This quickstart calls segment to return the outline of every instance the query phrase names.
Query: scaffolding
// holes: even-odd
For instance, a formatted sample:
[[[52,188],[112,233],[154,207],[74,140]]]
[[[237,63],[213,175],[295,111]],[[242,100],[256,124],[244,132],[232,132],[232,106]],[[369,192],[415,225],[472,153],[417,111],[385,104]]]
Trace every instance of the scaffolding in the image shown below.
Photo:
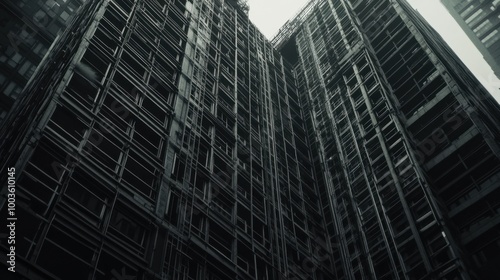
[[[271,40],[272,45],[277,49],[280,49],[285,42],[288,41],[308,17],[315,8],[320,1],[316,0],[309,0],[299,11],[299,12],[288,20],[277,32],[275,36]]]

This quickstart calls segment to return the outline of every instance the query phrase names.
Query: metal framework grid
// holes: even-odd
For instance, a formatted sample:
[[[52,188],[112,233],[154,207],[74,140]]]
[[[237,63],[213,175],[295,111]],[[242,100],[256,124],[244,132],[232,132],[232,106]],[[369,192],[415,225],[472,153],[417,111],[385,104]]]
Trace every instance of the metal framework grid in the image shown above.
[[[311,164],[311,156],[292,68],[253,25],[233,1],[147,1],[114,0],[87,2],[63,36],[58,39],[29,84],[17,108],[17,112],[2,129],[6,136],[2,143],[2,156],[7,156],[4,165],[15,165],[18,171],[19,219],[23,228],[18,229],[18,272],[28,279],[110,279],[119,275],[141,279],[281,279],[307,276],[311,270],[316,279],[331,279],[332,256]]]
[[[272,40],[288,60],[298,61],[295,68],[296,75],[300,76],[299,91],[306,95],[304,103],[311,109],[309,128],[313,153],[319,155],[315,162],[321,197],[329,197],[322,202],[330,236],[338,237],[336,248],[341,257],[337,259],[338,279],[471,279],[495,279],[494,263],[498,261],[499,203],[499,106],[432,29],[405,1],[388,1],[318,1],[294,19]]]
[[[237,1],[208,1],[104,0],[87,2],[48,52],[5,125],[0,128],[2,167],[15,166],[18,171],[18,232],[17,239],[18,275],[27,279],[109,279],[120,277],[142,279],[488,279],[498,256],[500,153],[499,107],[427,24],[405,1],[313,0],[273,39],[274,46],[263,37],[238,7]],[[5,213],[6,202],[2,198],[1,213]]]

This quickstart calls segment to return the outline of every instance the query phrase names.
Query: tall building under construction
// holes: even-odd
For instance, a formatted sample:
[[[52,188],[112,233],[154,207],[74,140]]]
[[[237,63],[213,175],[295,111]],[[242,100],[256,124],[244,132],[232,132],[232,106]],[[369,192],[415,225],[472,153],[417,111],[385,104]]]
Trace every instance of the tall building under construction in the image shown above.
[[[316,280],[401,279],[497,279],[500,257],[500,107],[438,35],[405,0],[312,0],[269,42],[249,20],[238,0],[102,0],[85,2],[52,45],[0,128],[1,180],[7,182],[7,168],[15,166],[15,273],[8,271],[11,248],[6,237],[1,240],[2,279],[157,279],[312,279]],[[6,221],[9,207],[6,186],[0,199],[1,221]]]

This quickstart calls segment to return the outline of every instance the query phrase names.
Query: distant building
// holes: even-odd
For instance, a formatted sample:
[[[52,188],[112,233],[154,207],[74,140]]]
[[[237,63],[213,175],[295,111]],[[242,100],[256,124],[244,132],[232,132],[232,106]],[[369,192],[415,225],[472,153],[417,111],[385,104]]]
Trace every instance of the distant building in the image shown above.
[[[19,1],[9,0],[0,1],[0,123],[10,110],[26,84],[59,32],[65,29],[66,24],[71,17],[81,5],[84,0],[21,0]]]
[[[479,50],[494,72],[496,76],[500,78],[500,0],[440,0],[443,4]]]

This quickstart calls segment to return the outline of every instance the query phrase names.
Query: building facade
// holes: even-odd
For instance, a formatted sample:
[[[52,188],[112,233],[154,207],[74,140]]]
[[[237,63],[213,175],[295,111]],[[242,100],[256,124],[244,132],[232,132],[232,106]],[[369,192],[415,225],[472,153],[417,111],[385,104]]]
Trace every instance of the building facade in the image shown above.
[[[269,42],[248,19],[236,0],[104,0],[86,2],[38,67],[17,105],[0,128],[2,168],[16,167],[16,275],[21,279],[424,279],[493,279],[498,275],[500,215],[500,108],[432,28],[403,0],[313,0]],[[8,243],[2,239],[0,260],[7,265]],[[0,206],[3,221],[9,207],[5,194]]]
[[[498,276],[499,217],[499,107],[439,36],[405,1],[313,1],[274,38],[273,42],[288,61],[296,61],[295,74],[299,76],[299,92],[306,93],[311,115],[310,134],[317,135],[311,139],[311,147],[319,157],[318,177],[325,176],[324,191],[329,200],[322,201],[328,229],[330,236],[339,236],[336,241],[341,253],[345,279],[493,279]]]
[[[67,23],[83,2],[80,0],[75,0],[17,1],[7,0],[0,3],[0,17],[1,21],[0,34],[0,123],[4,119],[21,93],[22,90],[56,37],[61,31],[65,29]]]
[[[500,1],[496,0],[479,1],[467,0],[454,1],[452,0],[441,0],[441,2],[447,9],[481,53],[493,70],[497,77],[500,77],[500,8]]]
[[[234,1],[148,1],[116,0],[110,1],[87,1],[66,31],[54,44],[35,74],[18,106],[2,131],[7,133],[2,143],[2,165],[15,166],[17,181],[16,274],[29,279],[150,279],[289,279],[312,272],[315,278],[332,279],[333,257],[318,196],[318,189],[311,166],[312,160],[297,90],[291,67],[255,27]],[[2,201],[2,213],[6,213],[8,202]],[[2,252],[9,248],[5,241]]]

